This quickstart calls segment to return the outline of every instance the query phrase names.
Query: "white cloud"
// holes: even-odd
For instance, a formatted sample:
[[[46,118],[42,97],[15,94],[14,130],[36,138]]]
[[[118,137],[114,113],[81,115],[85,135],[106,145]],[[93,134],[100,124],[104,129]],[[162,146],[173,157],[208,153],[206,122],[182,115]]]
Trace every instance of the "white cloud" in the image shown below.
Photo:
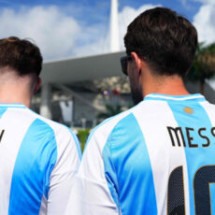
[[[81,31],[81,30],[76,20],[63,14],[58,8],[53,6],[48,8],[42,7],[27,8],[23,8],[18,11],[16,11],[9,9],[4,9],[0,14],[0,37],[5,37],[13,35],[18,36],[22,38],[31,38],[41,49],[43,55],[48,59],[59,57],[64,57],[70,53]]]
[[[39,6],[41,7],[27,8],[23,8],[17,11],[10,9],[3,9],[0,14],[0,37],[7,37],[13,35],[22,38],[31,38],[40,48],[45,60],[50,60],[59,59],[77,56],[89,55],[101,53],[108,51],[108,38],[109,27],[108,23],[95,23],[90,26],[88,20],[78,20],[73,17],[68,15],[68,7],[65,12],[62,8],[54,6],[45,7]]]
[[[104,53],[109,51],[108,35],[109,29],[109,25],[106,23],[96,23],[98,24],[88,25],[83,24],[81,27],[81,32],[77,41],[74,48],[74,56],[83,56],[97,54]]]
[[[54,6],[45,7],[37,6],[38,7],[28,8],[24,7],[18,10],[8,9],[2,9],[0,12],[0,38],[14,35],[23,38],[31,38],[40,48],[45,60],[51,60],[74,57],[75,56],[83,56],[102,53],[109,52],[109,18],[107,18],[105,24],[105,19],[103,19],[99,22],[94,22],[91,26],[87,20],[78,20],[71,16],[68,12],[61,8]],[[120,38],[119,38],[122,50],[124,49],[123,38],[128,24],[138,15],[145,10],[156,6],[154,5],[145,5],[136,10],[132,8],[128,7],[123,8],[119,15]]]
[[[73,17],[66,11],[61,8],[54,6],[45,7],[39,6],[38,7],[28,8],[22,8],[18,10],[8,9],[2,9],[0,12],[0,37],[5,37],[13,35],[23,38],[31,38],[40,48],[45,59],[50,60],[75,56],[79,56],[97,54],[107,52],[109,51],[109,18],[105,19],[100,19],[100,21],[92,24],[85,20],[84,16],[78,16],[83,18],[83,20],[78,20]],[[200,1],[204,3],[200,8],[198,13],[194,16],[193,23],[197,27],[200,41],[204,41],[210,43],[215,41],[215,4],[215,0],[190,0],[193,1]],[[121,50],[124,50],[123,38],[126,32],[127,26],[134,18],[147,9],[152,8],[159,5],[148,4],[136,9],[129,7],[124,7],[119,13],[119,28],[120,36],[119,38]]]
[[[215,5],[213,1],[207,0],[205,0],[203,1],[208,3],[202,5],[200,8],[199,12],[194,16],[193,23],[196,27],[198,32],[199,40],[201,42],[210,43],[215,42],[215,18],[214,20],[215,14]]]

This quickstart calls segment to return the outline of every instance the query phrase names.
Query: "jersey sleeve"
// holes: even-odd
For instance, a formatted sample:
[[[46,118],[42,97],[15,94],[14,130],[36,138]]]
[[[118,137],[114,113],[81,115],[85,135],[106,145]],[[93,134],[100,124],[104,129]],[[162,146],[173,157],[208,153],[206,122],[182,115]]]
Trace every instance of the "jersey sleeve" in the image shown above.
[[[69,202],[69,195],[74,185],[73,180],[74,182],[74,176],[77,172],[80,162],[80,152],[79,143],[75,135],[70,132],[66,128],[62,127],[65,129],[61,129],[57,135],[56,133],[57,151],[57,160],[55,166],[52,171],[50,177],[49,190],[48,197],[47,210],[47,214],[56,215],[60,215],[58,214],[64,215],[66,206]]]
[[[112,182],[109,176],[109,171],[106,167],[103,153],[106,153],[105,147],[106,137],[101,134],[98,137],[97,133],[92,132],[87,142],[83,157],[81,163],[78,173],[75,178],[76,182],[75,181],[76,186],[72,193],[69,206],[67,209],[67,215],[71,214],[75,211],[75,215],[88,215],[86,214],[95,215],[101,214],[104,215],[115,215],[120,214],[119,209],[115,200],[113,196],[113,189]],[[74,200],[74,195],[76,197]]]

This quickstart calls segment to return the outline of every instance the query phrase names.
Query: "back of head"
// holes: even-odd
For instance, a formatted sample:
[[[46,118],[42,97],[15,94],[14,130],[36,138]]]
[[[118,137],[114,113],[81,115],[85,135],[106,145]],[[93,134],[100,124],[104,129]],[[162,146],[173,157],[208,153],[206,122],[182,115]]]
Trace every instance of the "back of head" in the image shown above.
[[[22,76],[32,74],[39,76],[42,68],[42,61],[43,61],[39,48],[35,45],[29,41],[24,39],[20,39],[17,37],[7,37],[9,38],[0,39],[0,68],[8,67],[14,70],[18,73],[19,76]]]
[[[127,32],[124,39],[126,50],[128,55],[132,52],[136,52],[140,58],[145,59],[151,69],[155,74],[164,75],[172,75],[176,74],[182,77],[185,75],[191,66],[194,57],[198,42],[197,36],[197,32],[193,25],[185,18],[179,15],[175,12],[169,9],[165,8],[158,7],[153,9],[148,10],[139,15],[128,27]]]

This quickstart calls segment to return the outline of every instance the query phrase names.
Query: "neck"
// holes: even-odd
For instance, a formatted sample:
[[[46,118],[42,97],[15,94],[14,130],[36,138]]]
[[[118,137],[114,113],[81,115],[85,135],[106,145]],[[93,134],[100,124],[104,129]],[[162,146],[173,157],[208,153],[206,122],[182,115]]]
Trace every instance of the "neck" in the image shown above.
[[[145,96],[152,93],[164,94],[171,95],[185,95],[189,94],[189,93],[186,88],[182,79],[182,78],[177,75],[173,75],[171,76],[152,77],[151,77],[143,83],[143,95]],[[150,79],[152,80],[149,80]]]
[[[30,107],[31,103],[30,95],[26,94],[19,92],[21,91],[17,92],[17,89],[12,90],[10,87],[10,89],[7,88],[5,92],[5,90],[1,88],[0,91],[0,103],[11,104],[18,103],[23,104],[28,107]],[[9,90],[9,93],[8,91]]]
[[[1,73],[0,84],[0,103],[19,103],[23,104],[28,107],[30,107],[31,101],[31,100],[33,93],[31,89],[32,87],[32,80],[30,76],[26,76],[20,77],[11,72],[7,72],[5,73]]]

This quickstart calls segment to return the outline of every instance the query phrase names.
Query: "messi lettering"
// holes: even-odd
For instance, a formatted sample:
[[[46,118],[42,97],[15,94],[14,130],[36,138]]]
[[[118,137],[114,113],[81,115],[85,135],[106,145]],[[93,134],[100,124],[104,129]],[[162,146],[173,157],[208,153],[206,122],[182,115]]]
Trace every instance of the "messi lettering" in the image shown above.
[[[188,147],[192,148],[203,147],[208,147],[212,144],[211,139],[211,137],[214,137],[215,137],[215,127],[213,127],[209,129],[204,127],[196,129],[196,128],[187,127],[181,128],[183,127],[167,127],[168,133],[170,137],[171,141],[173,147]],[[195,142],[194,137],[196,137],[202,141]],[[215,143],[215,138],[213,143],[214,145]],[[209,135],[212,136],[210,137],[209,137]]]

